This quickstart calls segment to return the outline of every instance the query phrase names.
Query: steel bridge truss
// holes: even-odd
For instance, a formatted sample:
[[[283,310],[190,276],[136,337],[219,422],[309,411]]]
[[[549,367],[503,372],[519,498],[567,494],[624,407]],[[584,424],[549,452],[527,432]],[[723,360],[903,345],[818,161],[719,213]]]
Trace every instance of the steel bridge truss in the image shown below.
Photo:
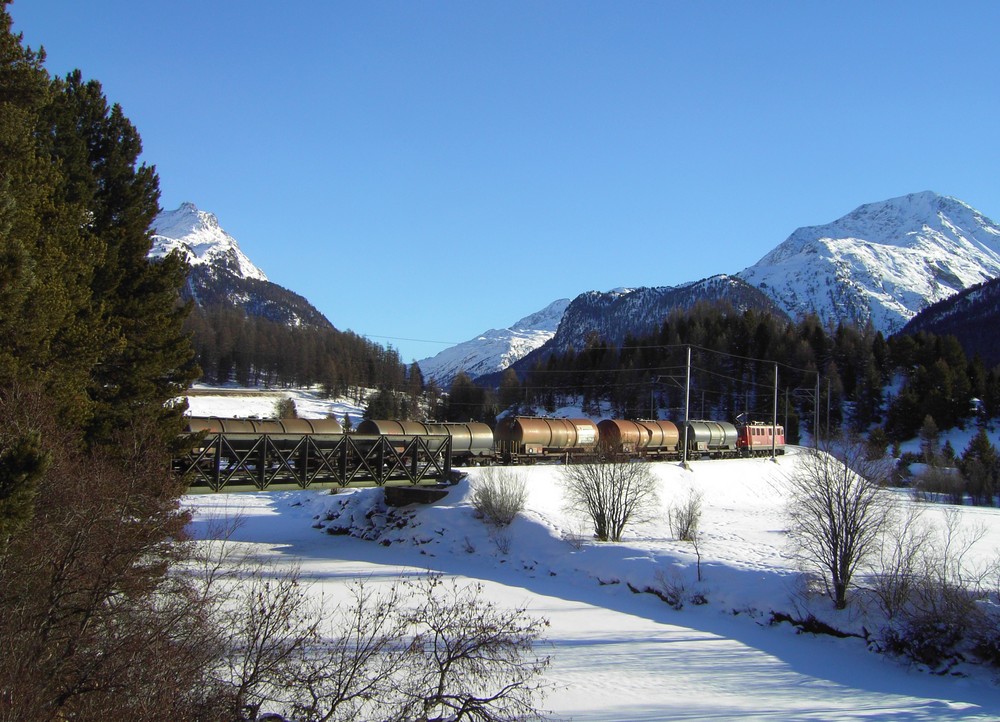
[[[188,453],[173,460],[174,471],[191,479],[189,492],[196,493],[366,486],[406,486],[443,484],[450,480],[452,448],[451,435],[389,436],[330,435],[248,434],[208,434]]]

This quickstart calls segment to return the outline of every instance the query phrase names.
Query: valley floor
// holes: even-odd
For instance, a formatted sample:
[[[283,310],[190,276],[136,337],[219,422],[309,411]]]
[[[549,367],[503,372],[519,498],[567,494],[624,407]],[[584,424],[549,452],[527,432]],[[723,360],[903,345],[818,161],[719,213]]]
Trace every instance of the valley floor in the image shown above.
[[[795,611],[796,604],[807,604],[797,592],[799,576],[785,549],[782,479],[795,468],[794,454],[775,463],[767,460],[697,462],[689,472],[674,464],[658,464],[663,509],[695,488],[704,494],[701,583],[691,545],[672,541],[662,515],[637,529],[621,544],[601,544],[588,540],[583,525],[562,507],[557,467],[524,469],[530,492],[527,510],[502,534],[478,520],[466,498],[470,481],[463,481],[440,504],[401,511],[405,524],[388,524],[376,490],[357,490],[334,495],[312,491],[190,496],[184,502],[194,513],[191,529],[196,538],[208,538],[223,520],[240,519],[231,542],[280,566],[299,565],[314,594],[342,599],[348,584],[359,577],[371,584],[389,584],[401,575],[432,571],[484,583],[488,598],[502,605],[521,606],[551,622],[539,652],[553,657],[545,677],[552,687],[543,705],[557,719],[597,721],[628,720],[980,720],[1000,718],[1000,689],[985,670],[965,670],[967,677],[939,677],[867,651],[861,640],[797,635],[789,625],[767,625],[770,610]],[[969,509],[969,516],[989,524],[989,533],[979,547],[988,556],[1000,549],[1000,517],[995,510]],[[680,612],[653,596],[629,591],[666,584],[689,600]],[[329,516],[376,541],[323,533]],[[693,591],[705,595],[708,604],[691,604]],[[849,628],[856,620],[834,616],[835,622]],[[472,469],[471,482],[483,471]]]

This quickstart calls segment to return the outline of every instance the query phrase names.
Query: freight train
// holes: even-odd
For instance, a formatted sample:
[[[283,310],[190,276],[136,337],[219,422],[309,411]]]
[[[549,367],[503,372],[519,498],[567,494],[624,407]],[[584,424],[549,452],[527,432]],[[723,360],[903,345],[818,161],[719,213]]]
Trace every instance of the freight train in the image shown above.
[[[190,479],[191,491],[231,491],[319,487],[382,486],[404,496],[417,487],[439,486],[453,481],[452,467],[499,464],[512,465],[545,462],[577,463],[595,461],[667,460],[750,457],[784,453],[784,428],[760,422],[734,424],[708,420],[689,421],[680,427],[670,421],[605,419],[598,424],[589,419],[512,416],[500,420],[494,430],[484,423],[428,423],[388,420],[364,420],[355,431],[346,432],[336,420],[283,419],[279,420],[230,419],[214,417],[189,417],[186,429],[191,448],[173,460],[174,471]]]
[[[381,437],[392,439],[450,437],[451,465],[520,464],[541,461],[591,461],[610,458],[617,459],[676,460],[685,456],[683,446],[686,438],[688,459],[751,457],[785,453],[784,427],[760,422],[747,422],[736,425],[725,421],[693,420],[680,427],[669,420],[636,420],[606,419],[595,424],[590,418],[563,418],[508,416],[499,421],[495,430],[483,423],[427,423],[391,420],[365,420],[350,434],[358,438]],[[345,435],[342,426],[334,419],[311,420],[305,419],[262,420],[190,417],[186,429],[189,434],[199,432],[239,437],[267,435],[272,439],[295,439],[305,435],[320,437]]]
[[[742,423],[738,426],[728,422],[705,420],[691,420],[680,426],[668,420],[636,420],[606,419],[596,424],[591,419],[559,419],[513,416],[500,420],[494,432],[494,458],[500,463],[513,464],[545,460],[626,460],[630,459],[661,460],[750,457],[784,453],[784,431],[780,425],[775,427],[761,422]]]

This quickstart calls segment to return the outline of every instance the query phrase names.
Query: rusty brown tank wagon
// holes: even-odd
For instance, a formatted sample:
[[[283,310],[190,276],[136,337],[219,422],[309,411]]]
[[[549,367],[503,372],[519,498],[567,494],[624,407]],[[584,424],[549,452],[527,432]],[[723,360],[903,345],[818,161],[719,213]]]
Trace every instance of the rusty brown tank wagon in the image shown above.
[[[585,418],[561,418],[510,416],[499,421],[494,432],[494,436],[498,459],[505,464],[532,463],[536,461],[580,461],[597,458],[599,435],[598,427],[592,420]]]
[[[270,490],[359,486],[437,486],[451,482],[452,438],[449,434],[414,433],[378,434],[346,433],[335,420],[283,419],[279,420],[227,419],[213,417],[193,417],[186,423],[191,449],[173,460],[174,470],[190,479],[190,492]]]
[[[678,428],[673,422],[665,420],[637,420],[605,419],[597,424],[602,452],[610,458],[634,457],[656,459],[671,459],[680,457],[680,434]]]

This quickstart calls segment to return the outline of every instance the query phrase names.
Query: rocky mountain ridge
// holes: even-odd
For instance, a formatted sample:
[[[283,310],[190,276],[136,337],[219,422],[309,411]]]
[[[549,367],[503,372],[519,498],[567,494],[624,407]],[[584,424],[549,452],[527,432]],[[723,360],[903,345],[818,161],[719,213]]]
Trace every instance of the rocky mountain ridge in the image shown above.
[[[1000,275],[1000,226],[962,201],[928,191],[863,205],[841,218],[825,225],[801,227],[755,264],[736,275],[765,292],[793,318],[814,312],[827,324],[845,320],[861,325],[869,323],[887,335],[899,330],[920,310],[967,288]]]
[[[718,275],[705,279],[673,287],[642,287],[634,289],[618,289],[604,293],[592,291],[580,295],[569,304],[556,332],[546,350],[563,354],[571,348],[579,350],[585,347],[589,337],[595,335],[613,345],[620,345],[629,336],[647,335],[658,330],[664,318],[677,308],[689,308],[700,302],[726,302],[739,312],[751,309],[784,317],[784,312],[762,292],[735,276]]]
[[[149,254],[151,258],[162,257],[173,251],[181,252],[192,267],[208,265],[223,269],[240,278],[267,281],[267,276],[242,252],[235,238],[222,229],[215,215],[198,209],[193,203],[185,202],[173,211],[162,211],[153,222],[152,248]]]
[[[542,351],[563,351],[584,346],[588,334],[595,333],[616,344],[628,336],[652,331],[671,308],[702,301],[738,299],[734,307],[770,308],[793,319],[814,313],[825,323],[834,325],[842,320],[861,325],[869,323],[887,335],[899,330],[922,309],[1000,274],[1000,226],[962,201],[928,191],[863,205],[833,223],[799,228],[756,264],[732,276],[718,276],[673,288],[620,289],[606,293],[586,292],[572,301],[556,334]],[[750,286],[769,300],[750,301],[751,294],[742,287]],[[464,350],[470,364],[476,359],[473,346],[466,344]],[[540,347],[522,360],[521,365],[536,360]]]
[[[153,222],[152,248],[148,254],[150,258],[158,258],[174,251],[181,252],[189,262],[191,269],[183,294],[204,309],[232,306],[242,309],[244,313],[291,326],[314,326],[320,328],[333,328],[329,320],[302,296],[269,281],[263,271],[250,261],[233,237],[222,229],[215,215],[198,209],[193,203],[185,202],[175,210],[161,212]]]
[[[922,309],[1000,275],[1000,226],[960,200],[927,191],[864,205],[832,223],[799,228],[754,265],[734,275],[721,275],[678,286],[583,292],[573,300],[561,299],[503,329],[491,329],[419,363],[425,376],[446,387],[460,370],[475,378],[494,375],[544,348],[546,353],[583,347],[594,334],[612,343],[653,332],[672,309],[689,307],[700,301],[725,301],[738,310],[750,308],[795,318],[812,312],[831,325],[844,319],[861,325],[869,323],[887,335],[899,330]],[[236,240],[222,229],[216,217],[187,202],[174,211],[161,213],[154,223],[152,258],[178,249],[193,266],[186,293],[203,307],[227,303],[243,308],[244,312],[291,325],[333,326],[307,300],[268,281],[266,275],[240,250]]]
[[[554,336],[570,299],[559,299],[540,311],[521,319],[507,329],[490,329],[474,338],[447,349],[432,357],[418,361],[425,379],[434,379],[442,387],[447,387],[459,372],[464,372],[473,379],[502,371],[544,344]]]
[[[1000,278],[996,278],[960,292],[921,311],[907,323],[901,332],[910,334],[925,331],[940,335],[952,335],[957,338],[965,351],[970,357],[978,355],[988,368],[1000,364]]]

